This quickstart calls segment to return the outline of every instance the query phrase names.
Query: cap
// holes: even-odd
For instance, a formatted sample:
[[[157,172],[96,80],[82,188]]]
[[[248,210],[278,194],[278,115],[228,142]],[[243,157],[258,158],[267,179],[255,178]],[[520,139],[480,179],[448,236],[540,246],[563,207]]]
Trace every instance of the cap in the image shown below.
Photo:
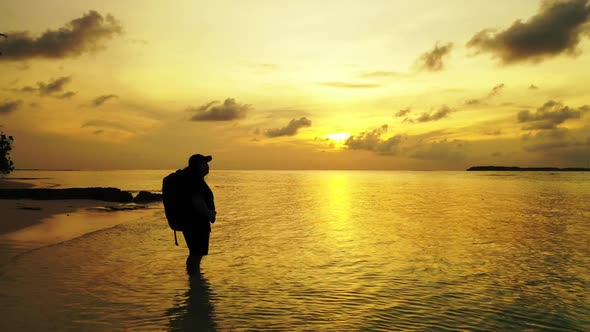
[[[188,164],[189,168],[193,168],[197,166],[198,163],[205,161],[205,162],[209,162],[212,160],[212,156],[208,155],[209,156],[205,156],[200,154],[193,154],[189,159]]]

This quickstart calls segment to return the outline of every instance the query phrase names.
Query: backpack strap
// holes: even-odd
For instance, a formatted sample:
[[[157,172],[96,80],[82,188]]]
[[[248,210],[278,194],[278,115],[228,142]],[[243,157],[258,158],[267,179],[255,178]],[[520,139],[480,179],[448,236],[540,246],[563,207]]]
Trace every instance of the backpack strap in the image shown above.
[[[179,246],[177,239],[176,233],[175,229],[173,232],[174,232],[175,245],[178,246]]]

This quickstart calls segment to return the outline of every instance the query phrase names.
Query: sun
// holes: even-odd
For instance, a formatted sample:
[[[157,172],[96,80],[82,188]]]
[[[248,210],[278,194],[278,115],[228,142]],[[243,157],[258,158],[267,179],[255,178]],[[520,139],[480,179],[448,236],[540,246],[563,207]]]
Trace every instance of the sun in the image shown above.
[[[338,146],[342,146],[347,139],[352,136],[350,133],[344,132],[335,132],[337,133],[333,133],[323,136],[327,139],[328,139],[334,143],[334,145]]]

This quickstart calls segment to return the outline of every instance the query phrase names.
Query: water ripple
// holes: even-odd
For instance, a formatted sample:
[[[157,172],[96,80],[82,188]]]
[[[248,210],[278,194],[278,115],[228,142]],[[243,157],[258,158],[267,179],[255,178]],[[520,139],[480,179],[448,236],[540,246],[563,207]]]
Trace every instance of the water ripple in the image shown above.
[[[184,272],[186,249],[180,234],[181,247],[175,247],[161,211],[149,211],[143,220],[116,226],[56,245],[32,251],[7,263],[1,276],[0,308],[4,330],[201,330],[246,331],[252,330],[415,331],[495,331],[518,330],[547,331],[582,331],[590,329],[588,290],[590,215],[585,203],[590,201],[590,181],[555,175],[547,177],[542,174],[502,177],[458,173],[284,172],[229,172],[210,178],[221,214],[213,226],[210,255],[204,259],[201,276],[189,279]],[[23,242],[0,247],[7,256],[28,246]]]

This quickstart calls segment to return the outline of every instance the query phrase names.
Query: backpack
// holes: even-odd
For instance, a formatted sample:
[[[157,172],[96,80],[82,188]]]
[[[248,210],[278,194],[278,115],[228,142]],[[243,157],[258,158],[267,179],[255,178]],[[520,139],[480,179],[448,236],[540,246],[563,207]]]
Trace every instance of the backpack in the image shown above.
[[[190,198],[186,191],[187,180],[185,172],[182,170],[178,170],[175,172],[170,174],[163,179],[162,188],[162,195],[165,214],[170,228],[174,231],[175,240],[175,244],[178,245],[176,237],[176,231],[183,231],[190,220],[192,209]]]

